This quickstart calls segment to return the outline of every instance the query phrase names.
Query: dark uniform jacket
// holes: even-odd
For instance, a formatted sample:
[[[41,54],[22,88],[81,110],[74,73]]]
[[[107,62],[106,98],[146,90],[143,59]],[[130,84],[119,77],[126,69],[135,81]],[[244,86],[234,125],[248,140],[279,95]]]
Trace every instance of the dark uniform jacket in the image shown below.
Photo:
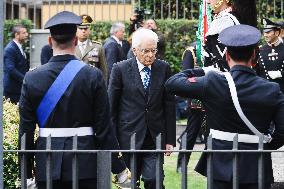
[[[232,101],[227,81],[223,75],[214,72],[210,72],[206,75],[202,77],[197,77],[204,75],[204,71],[200,69],[191,70],[189,69],[175,75],[168,80],[166,84],[166,88],[170,93],[174,93],[178,95],[202,100],[207,116],[207,124],[209,128],[226,132],[246,134],[253,134],[241,119],[236,111]],[[240,104],[244,113],[254,126],[262,133],[268,133],[271,121],[275,121],[275,130],[272,142],[265,145],[265,149],[276,149],[283,145],[284,135],[284,97],[280,89],[278,84],[267,81],[257,76],[253,70],[244,66],[234,66],[230,72],[234,80]],[[241,153],[239,157],[239,178],[240,183],[257,183],[258,161],[258,154],[254,153]],[[214,179],[224,181],[231,181],[232,177],[233,153],[215,153],[213,156],[213,175]],[[273,179],[270,152],[264,155],[264,174],[265,182],[271,183]],[[232,149],[232,142],[228,141],[213,139],[213,149]],[[204,153],[196,169],[201,173],[206,175],[206,155]],[[257,149],[257,144],[239,143],[239,149]]]
[[[12,40],[7,45],[4,50],[4,82],[4,95],[7,93],[20,96],[21,90],[22,85],[25,74],[29,69],[29,64],[26,59],[21,52],[19,48],[16,43]]]
[[[262,77],[269,80],[270,81],[277,82],[280,86],[282,92],[284,92],[284,43],[280,41],[279,45],[272,47],[266,44],[260,48],[260,54],[258,62],[258,74]],[[281,78],[271,79],[268,74],[268,71],[280,71],[282,75],[282,77]]]
[[[107,149],[118,149],[118,143],[110,125],[110,120],[108,98],[106,89],[102,74],[98,69],[86,65],[77,74],[57,104],[55,108],[49,117],[44,128],[65,128],[92,127],[96,134],[93,136],[78,136],[78,149],[84,150]],[[27,136],[27,149],[33,149],[42,150],[46,149],[46,138],[39,137],[35,145],[33,136],[38,120],[36,114],[36,110],[44,95],[66,64],[71,60],[76,59],[73,55],[60,55],[52,57],[48,63],[32,71],[28,72],[24,80],[20,102],[20,124],[19,133],[21,137],[25,132]],[[72,180],[72,154],[68,153],[54,153],[52,156],[52,176],[53,180]],[[79,179],[96,178],[96,154],[78,154],[78,171]],[[39,181],[46,181],[46,155],[43,153],[35,153],[36,169],[36,179]],[[68,150],[72,149],[72,137],[53,137],[51,143],[51,150]],[[31,164],[28,168],[28,176],[31,176]],[[118,172],[122,171],[125,167],[124,165],[122,170],[118,170]]]
[[[173,95],[166,93],[164,86],[165,81],[169,78],[171,73],[169,65],[163,61],[155,60],[151,67],[151,75],[149,92],[147,93],[143,87],[143,86],[137,63],[136,58],[133,58],[114,64],[111,74],[108,93],[110,102],[112,122],[116,128],[120,147],[123,149],[130,149],[130,139],[132,134],[136,133],[136,148],[140,150],[143,144],[147,129],[148,128],[154,142],[158,134],[162,132],[162,148],[167,144],[175,144],[176,129],[175,128],[175,100]]]
[[[106,61],[108,66],[109,74],[110,74],[113,64],[127,59],[127,55],[125,52],[127,47],[122,47],[128,44],[125,44],[126,41],[123,42],[121,47],[120,43],[119,45],[117,42],[113,37],[108,37],[110,38],[107,38],[103,46],[105,51]]]

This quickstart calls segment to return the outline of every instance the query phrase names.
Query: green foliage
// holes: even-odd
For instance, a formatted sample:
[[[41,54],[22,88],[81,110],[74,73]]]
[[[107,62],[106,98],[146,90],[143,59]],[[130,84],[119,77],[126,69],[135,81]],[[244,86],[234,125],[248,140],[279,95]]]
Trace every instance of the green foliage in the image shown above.
[[[196,25],[197,21],[187,20],[175,20],[167,19],[165,20],[156,20],[158,24],[159,28],[165,36],[166,50],[165,54],[166,56],[165,60],[170,63],[173,72],[178,72],[181,68],[181,57],[183,52],[188,45],[195,40],[195,32],[194,25]],[[111,22],[97,22],[93,28],[92,26],[92,33],[93,39],[102,42],[109,36],[109,32],[111,27]],[[128,22],[125,27],[128,28]]]
[[[4,150],[17,150],[18,148],[18,141],[17,143],[18,138],[19,118],[19,116],[18,105],[13,104],[9,101],[4,99],[3,104],[3,123],[4,135],[3,146]],[[4,165],[4,184],[7,189],[17,188],[18,184],[18,175],[19,171],[18,158],[16,153],[6,153],[5,152],[3,161]]]

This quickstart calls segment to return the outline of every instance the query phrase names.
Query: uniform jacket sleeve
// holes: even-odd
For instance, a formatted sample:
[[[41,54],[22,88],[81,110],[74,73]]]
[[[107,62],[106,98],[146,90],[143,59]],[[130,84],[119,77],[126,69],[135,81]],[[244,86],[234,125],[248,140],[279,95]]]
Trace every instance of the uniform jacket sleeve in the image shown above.
[[[204,71],[201,69],[190,69],[186,70],[176,74],[168,79],[165,85],[166,89],[170,94],[174,94],[183,97],[195,98],[201,100],[202,100],[205,86],[206,76],[202,76],[204,75]]]
[[[284,116],[283,118],[284,112],[284,95],[279,91],[278,97],[275,97],[278,99],[276,112],[275,113],[274,120],[275,126],[275,130],[272,136],[273,140],[268,144],[270,149],[277,149],[284,145]]]
[[[183,70],[189,69],[193,69],[194,67],[194,59],[191,51],[189,50],[185,50],[182,62],[182,66]]]
[[[33,150],[34,148],[34,133],[36,126],[36,113],[28,93],[28,87],[25,79],[24,78],[21,95],[19,103],[20,122],[19,129],[19,138],[18,142],[19,146],[19,150],[21,147],[21,138],[24,134],[26,135],[26,139],[25,148],[29,150]],[[34,163],[33,157],[33,153],[28,153],[27,158],[27,178],[32,178],[32,170],[34,166],[33,161]]]
[[[19,60],[18,59],[17,53],[16,50],[11,47],[10,47],[6,49],[5,48],[4,57],[4,62],[6,70],[10,73],[10,76],[14,78],[16,80],[20,82],[22,82],[24,78],[24,74],[23,74],[17,70],[16,65]]]

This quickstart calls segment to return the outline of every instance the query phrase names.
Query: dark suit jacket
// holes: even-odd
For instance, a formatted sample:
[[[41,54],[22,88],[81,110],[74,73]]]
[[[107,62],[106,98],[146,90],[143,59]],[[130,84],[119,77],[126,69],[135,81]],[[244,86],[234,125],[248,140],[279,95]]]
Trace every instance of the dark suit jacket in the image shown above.
[[[50,59],[53,55],[53,51],[50,45],[46,45],[42,47],[40,58],[41,58],[41,65],[46,64]]]
[[[208,127],[217,130],[234,133],[249,134],[253,134],[241,119],[236,111],[231,98],[228,84],[224,76],[214,72],[209,72],[205,77],[202,69],[189,69],[175,75],[168,80],[166,84],[167,90],[171,93],[186,97],[195,98],[202,101],[206,112],[206,119]],[[279,85],[275,83],[267,81],[257,76],[253,70],[244,66],[234,66],[230,72],[234,80],[238,94],[239,101],[244,113],[254,126],[262,133],[268,133],[271,121],[275,121],[275,131],[272,142],[266,145],[265,148],[272,149],[280,147],[284,144],[284,97],[280,90]],[[239,178],[240,183],[257,183],[258,157],[258,153],[241,153],[239,157]],[[217,153],[213,155],[213,177],[218,180],[225,181],[231,181],[232,175],[233,153]],[[270,153],[264,154],[264,174],[265,182],[270,183],[273,179]],[[232,142],[221,140],[213,139],[213,149],[232,149]],[[199,172],[206,175],[206,155],[203,154],[197,168]],[[239,149],[257,149],[257,144],[239,143]]]
[[[8,93],[20,96],[21,90],[22,85],[25,74],[29,69],[29,65],[26,59],[22,54],[19,48],[16,43],[12,40],[7,45],[4,50],[4,95]]]
[[[126,60],[127,53],[124,53],[127,51],[127,47],[129,50],[129,45],[128,48],[125,40],[122,44],[123,46],[121,47],[116,41],[113,37],[110,37],[106,39],[103,46],[105,50],[106,60],[106,61],[108,65],[109,75],[111,72],[111,71],[113,64],[119,62],[123,60]]]
[[[118,149],[118,144],[115,135],[110,126],[108,97],[104,80],[101,72],[96,68],[86,65],[77,74],[57,104],[46,123],[45,128],[65,128],[92,127],[96,134],[92,136],[78,136],[78,149],[86,150],[105,149]],[[33,135],[38,121],[36,114],[36,110],[44,95],[66,64],[71,60],[76,59],[73,55],[60,55],[52,57],[48,63],[37,68],[27,73],[24,82],[19,106],[20,114],[20,120],[19,137],[26,133],[27,137],[26,149],[33,149],[44,150],[46,147],[46,137],[39,137],[34,148],[34,139]],[[72,154],[68,153],[54,153],[52,156],[52,177],[55,181],[59,179],[66,180],[72,180]],[[79,179],[96,178],[96,154],[78,154],[78,171]],[[35,153],[36,167],[36,179],[39,181],[46,181],[46,154],[42,153]],[[51,149],[56,150],[72,149],[72,137],[54,137],[51,142]],[[125,164],[117,160],[114,165],[122,164],[121,167],[117,166],[118,170],[112,170],[117,173],[125,169]],[[31,164],[28,168],[28,175],[31,176]],[[27,160],[31,161],[31,156]]]
[[[148,128],[154,141],[156,136],[160,133],[162,133],[163,141],[162,145],[169,144],[175,145],[175,138],[176,134],[175,125],[175,100],[173,95],[166,93],[164,86],[165,81],[170,77],[170,68],[168,64],[163,61],[157,60],[152,64],[150,85],[148,99],[143,86],[135,57],[118,63],[114,64],[110,79],[109,87],[108,91],[111,109],[111,117],[117,132],[119,143],[122,149],[130,149],[130,139],[132,134],[136,132],[136,148],[141,149],[145,136],[147,128]]]

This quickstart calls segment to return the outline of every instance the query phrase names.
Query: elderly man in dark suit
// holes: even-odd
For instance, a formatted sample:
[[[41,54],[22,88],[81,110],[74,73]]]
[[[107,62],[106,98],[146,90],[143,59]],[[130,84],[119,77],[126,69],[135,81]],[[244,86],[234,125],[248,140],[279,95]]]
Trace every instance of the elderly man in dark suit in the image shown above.
[[[27,62],[26,55],[24,51],[22,46],[27,38],[28,37],[28,33],[26,28],[22,25],[15,25],[12,29],[12,33],[13,39],[7,45],[4,50],[4,95],[5,97],[10,99],[12,103],[16,103],[19,101],[21,90],[22,85],[25,74],[29,69],[29,63]]]
[[[115,127],[120,146],[123,150],[130,149],[130,139],[132,134],[136,133],[136,149],[154,150],[156,148],[155,141],[157,135],[162,134],[162,149],[172,150],[175,143],[175,101],[174,96],[166,93],[164,86],[165,81],[169,78],[171,74],[169,65],[165,62],[155,58],[158,39],[157,34],[151,30],[142,28],[133,33],[132,46],[135,57],[118,63],[114,64],[111,74],[108,92],[110,101],[112,122]],[[156,176],[155,174],[157,157],[155,153],[142,153],[137,158],[137,178],[139,179],[141,174],[145,189],[155,189],[155,184]],[[124,154],[127,166],[130,167],[129,154]],[[166,153],[168,156],[170,153]]]
[[[257,150],[260,138],[264,132],[264,149],[276,149],[282,146],[284,141],[284,97],[277,83],[267,81],[262,78],[258,77],[252,68],[256,54],[256,48],[261,36],[260,31],[251,26],[245,25],[236,25],[223,30],[220,34],[219,39],[221,43],[227,47],[226,58],[231,71],[221,74],[208,70],[215,69],[211,67],[205,67],[203,69],[189,69],[175,75],[168,80],[166,84],[166,89],[171,93],[186,97],[195,98],[201,100],[205,108],[207,125],[210,129],[210,133],[213,139],[212,144],[214,150],[231,150],[233,147],[233,139],[238,133],[238,149],[243,150]],[[233,165],[233,161],[234,155],[231,153],[214,153],[212,158],[213,180],[213,189],[232,189]],[[258,153],[238,153],[238,166],[239,188],[244,189],[257,189],[258,187]],[[270,153],[265,153],[263,156],[264,176],[263,177],[264,189],[269,189],[273,179],[271,159]],[[206,153],[203,153],[196,169],[199,173],[206,175],[206,170],[207,164]],[[273,120],[275,124],[275,131],[272,136],[272,142],[269,136],[270,124]]]
[[[108,68],[110,74],[113,64],[127,59],[127,54],[130,47],[129,43],[125,40],[124,41],[125,30],[125,26],[123,23],[117,22],[119,23],[114,23],[111,28],[110,31],[111,36],[105,40],[103,47],[104,47],[106,57],[106,61],[108,65]]]

